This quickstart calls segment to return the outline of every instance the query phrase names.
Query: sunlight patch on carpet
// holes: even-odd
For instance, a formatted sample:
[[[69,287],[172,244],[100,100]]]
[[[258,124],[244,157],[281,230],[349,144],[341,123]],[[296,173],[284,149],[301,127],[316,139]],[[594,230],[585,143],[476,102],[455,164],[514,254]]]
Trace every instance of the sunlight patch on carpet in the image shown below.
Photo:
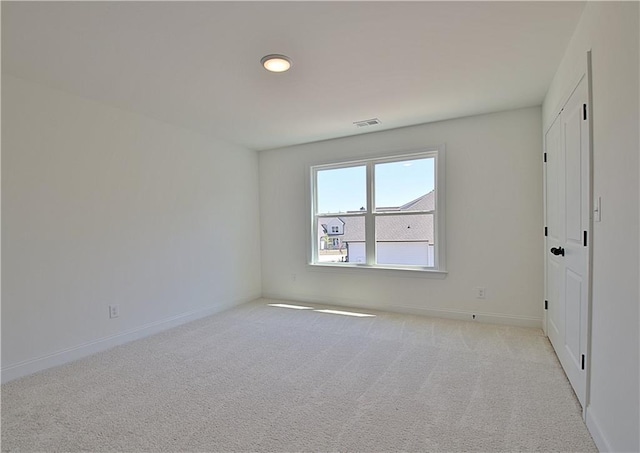
[[[323,309],[319,310],[314,310],[314,311],[322,313],[336,314],[348,316],[361,317],[374,317],[377,315],[363,313],[359,313],[346,311],[334,310],[326,309]]]
[[[301,310],[313,310],[313,307],[302,306],[298,305],[282,304],[267,304],[272,307],[285,308]]]

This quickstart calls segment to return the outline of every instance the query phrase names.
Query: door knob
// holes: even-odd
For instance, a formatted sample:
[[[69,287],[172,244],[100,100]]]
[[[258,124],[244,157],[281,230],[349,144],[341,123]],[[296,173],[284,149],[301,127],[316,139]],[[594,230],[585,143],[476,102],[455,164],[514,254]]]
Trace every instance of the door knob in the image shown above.
[[[557,256],[559,255],[564,256],[565,254],[565,249],[561,247],[555,248],[557,247],[554,247],[550,249],[551,253]]]

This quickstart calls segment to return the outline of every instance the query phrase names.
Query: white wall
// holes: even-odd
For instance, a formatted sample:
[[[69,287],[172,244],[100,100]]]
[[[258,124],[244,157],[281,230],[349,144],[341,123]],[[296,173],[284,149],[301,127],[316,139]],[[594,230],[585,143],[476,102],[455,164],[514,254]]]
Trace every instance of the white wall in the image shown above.
[[[593,193],[602,198],[602,221],[593,225],[593,289],[590,400],[587,409],[587,423],[599,448],[604,451],[640,451],[639,346],[639,294],[638,290],[639,260],[639,166],[639,53],[638,2],[588,2],[582,17],[547,95],[543,108],[543,125],[549,125],[558,107],[584,66],[587,50],[592,49],[593,97],[593,134],[594,170]]]
[[[40,86],[8,75],[2,75],[2,378],[7,380],[255,298],[261,295],[258,178],[258,159],[255,153],[164,123]],[[108,319],[108,304],[120,305],[120,318]]]
[[[471,319],[471,314],[482,314],[476,319],[527,325],[541,326],[543,296],[542,225],[542,176],[541,109],[536,107],[465,118],[268,151],[260,152],[260,189],[262,216],[262,258],[263,296],[268,297],[322,302]],[[307,180],[308,166],[332,159],[360,158],[389,151],[414,150],[442,143],[446,144],[447,250],[448,275],[444,279],[430,278],[423,274],[366,269],[317,270],[307,265],[307,250],[310,241],[307,224],[309,220]],[[486,287],[486,300],[476,300],[474,287]]]

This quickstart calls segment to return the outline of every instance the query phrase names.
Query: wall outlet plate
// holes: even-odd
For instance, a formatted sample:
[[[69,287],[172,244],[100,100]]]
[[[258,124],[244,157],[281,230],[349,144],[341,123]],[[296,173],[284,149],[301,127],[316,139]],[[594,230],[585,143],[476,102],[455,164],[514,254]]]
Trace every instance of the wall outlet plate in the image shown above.
[[[109,305],[109,318],[111,319],[120,317],[119,316],[119,305]]]

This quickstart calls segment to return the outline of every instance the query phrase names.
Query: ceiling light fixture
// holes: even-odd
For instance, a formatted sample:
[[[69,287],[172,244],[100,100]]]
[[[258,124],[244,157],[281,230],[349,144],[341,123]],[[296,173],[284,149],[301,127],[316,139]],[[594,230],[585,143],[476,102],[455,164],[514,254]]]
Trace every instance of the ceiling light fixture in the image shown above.
[[[275,54],[271,54],[266,56],[261,59],[261,63],[265,69],[269,71],[278,73],[287,71],[291,66],[291,59],[284,55]]]

